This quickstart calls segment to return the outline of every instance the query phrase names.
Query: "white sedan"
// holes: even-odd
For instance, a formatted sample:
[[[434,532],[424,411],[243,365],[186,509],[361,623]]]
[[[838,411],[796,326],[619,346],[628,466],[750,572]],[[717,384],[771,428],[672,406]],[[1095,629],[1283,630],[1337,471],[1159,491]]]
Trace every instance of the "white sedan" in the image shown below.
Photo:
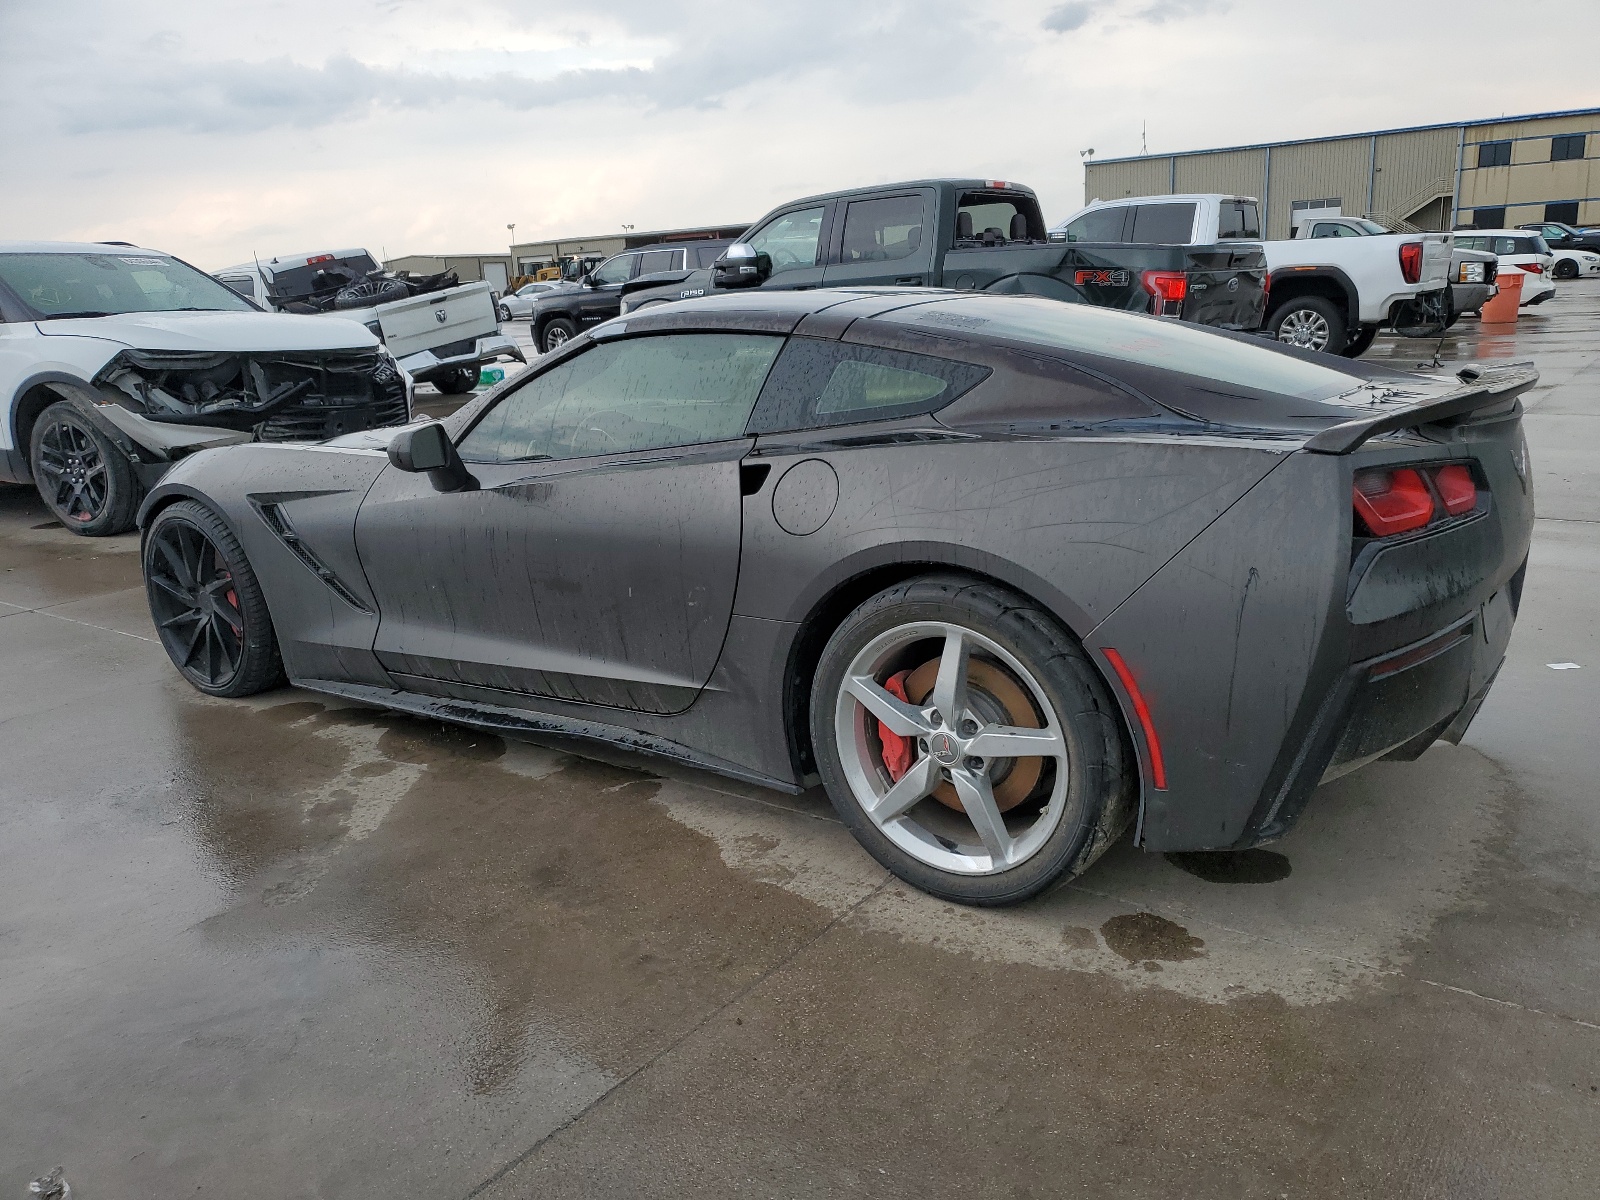
[[[1600,277],[1600,253],[1583,250],[1553,250],[1553,260],[1552,275],[1557,279],[1568,279]]]
[[[568,286],[558,281],[529,283],[513,292],[501,297],[499,301],[499,313],[502,321],[530,317],[535,300],[542,294]]]

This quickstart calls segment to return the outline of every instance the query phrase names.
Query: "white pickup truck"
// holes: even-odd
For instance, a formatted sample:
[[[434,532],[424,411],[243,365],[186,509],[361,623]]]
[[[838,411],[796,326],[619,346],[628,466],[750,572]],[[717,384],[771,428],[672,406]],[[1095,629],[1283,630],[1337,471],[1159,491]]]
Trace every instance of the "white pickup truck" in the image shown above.
[[[458,284],[454,272],[418,277],[385,273],[365,249],[349,249],[277,256],[213,271],[216,280],[269,311],[340,317],[359,322],[381,340],[406,372],[448,394],[468,393],[478,384],[481,365],[506,357],[526,362],[522,349],[510,338],[502,335],[494,296],[488,282]]]
[[[1289,344],[1354,357],[1364,352],[1384,326],[1405,337],[1439,336],[1448,321],[1447,297],[1453,237],[1440,233],[1393,234],[1383,231],[1359,237],[1314,237],[1308,223],[1294,240],[1262,240],[1257,199],[1216,193],[1135,197],[1093,202],[1057,226],[1057,230],[1111,216],[1109,210],[1150,207],[1150,220],[1124,220],[1123,229],[1157,229],[1164,244],[1213,245],[1221,241],[1257,241],[1262,245],[1270,274],[1269,300],[1261,332]]]

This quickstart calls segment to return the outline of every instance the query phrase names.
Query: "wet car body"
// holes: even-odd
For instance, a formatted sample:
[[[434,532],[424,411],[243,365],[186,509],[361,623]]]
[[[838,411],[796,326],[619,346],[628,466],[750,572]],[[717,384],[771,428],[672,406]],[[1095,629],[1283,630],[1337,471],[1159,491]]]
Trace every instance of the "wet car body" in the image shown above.
[[[182,499],[200,500],[231,528],[260,578],[290,679],[308,689],[513,734],[548,731],[606,740],[793,792],[816,779],[806,690],[826,642],[845,614],[888,585],[934,571],[991,581],[1038,603],[1082,646],[1114,699],[1138,768],[1136,841],[1150,851],[1236,848],[1272,840],[1293,825],[1317,783],[1383,756],[1414,758],[1437,739],[1458,740],[1494,679],[1516,615],[1534,513],[1517,396],[1538,378],[1528,365],[1423,377],[1262,344],[1256,339],[1033,298],[875,289],[731,295],[635,315],[592,332],[461,410],[445,426],[458,443],[508,395],[600,346],[662,335],[741,332],[787,339],[742,436],[667,449],[469,466],[472,485],[442,492],[389,460],[387,430],[306,446],[252,444],[198,454],[179,465],[144,502],[141,525]],[[964,382],[955,398],[928,411],[785,428],[781,376],[788,353],[887,360],[903,354]],[[1472,479],[1468,506],[1396,535],[1372,536],[1351,506],[1358,472],[1409,472],[1431,481],[1447,466]],[[1320,371],[1317,396],[1273,390]],[[1251,355],[1245,378],[1227,364],[1235,352]]]

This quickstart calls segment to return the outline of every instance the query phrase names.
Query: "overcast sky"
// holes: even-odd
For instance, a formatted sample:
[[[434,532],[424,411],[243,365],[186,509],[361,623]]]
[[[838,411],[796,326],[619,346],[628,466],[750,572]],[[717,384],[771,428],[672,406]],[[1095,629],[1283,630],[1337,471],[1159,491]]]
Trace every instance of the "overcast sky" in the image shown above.
[[[1404,4],[1386,0],[614,0],[598,5],[521,0],[167,0],[0,0],[0,238],[124,239],[169,250],[211,268],[270,253],[359,244],[387,254],[503,251],[513,221],[518,240],[752,220],[776,203],[811,192],[940,174],[1015,179],[1036,187],[1052,222],[1083,203],[1082,149],[1107,157],[1138,153],[1143,121],[1152,153],[1600,104],[1591,58],[1600,44],[1600,0],[1461,0]]]

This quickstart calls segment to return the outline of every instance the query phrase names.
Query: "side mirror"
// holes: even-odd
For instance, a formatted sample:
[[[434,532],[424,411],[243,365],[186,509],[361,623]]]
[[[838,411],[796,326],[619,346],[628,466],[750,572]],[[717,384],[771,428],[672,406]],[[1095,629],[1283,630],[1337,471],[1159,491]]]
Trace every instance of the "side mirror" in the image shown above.
[[[460,491],[476,487],[476,481],[467,470],[455,446],[448,436],[442,424],[431,422],[427,424],[401,430],[391,441],[388,448],[389,461],[399,470],[411,473],[428,473],[433,487],[440,492]]]
[[[735,243],[727,248],[713,265],[713,284],[719,288],[738,288],[759,286],[769,278],[772,272],[772,265],[770,256],[745,243]]]

